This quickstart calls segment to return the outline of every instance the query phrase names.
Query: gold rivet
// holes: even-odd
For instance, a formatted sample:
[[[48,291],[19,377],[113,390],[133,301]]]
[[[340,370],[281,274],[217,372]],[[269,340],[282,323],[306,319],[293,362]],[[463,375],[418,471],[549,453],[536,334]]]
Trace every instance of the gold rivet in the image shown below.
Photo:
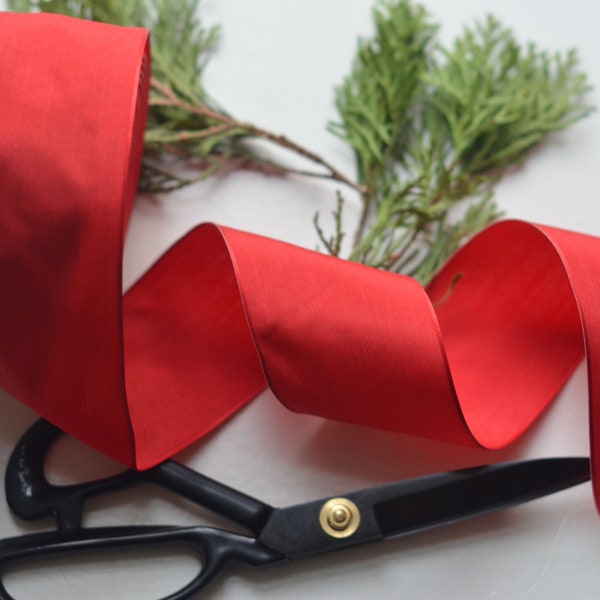
[[[351,501],[345,498],[333,498],[325,503],[320,512],[320,523],[323,530],[330,536],[336,538],[345,538],[351,536],[357,529],[360,523],[360,514],[356,505]]]

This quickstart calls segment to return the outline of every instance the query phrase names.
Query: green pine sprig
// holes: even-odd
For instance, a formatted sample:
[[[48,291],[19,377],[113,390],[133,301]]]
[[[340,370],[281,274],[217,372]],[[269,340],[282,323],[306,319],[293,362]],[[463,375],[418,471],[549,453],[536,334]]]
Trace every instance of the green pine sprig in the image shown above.
[[[152,31],[153,66],[145,164],[140,184],[147,191],[171,191],[210,176],[221,168],[256,168],[283,175],[293,173],[328,179],[338,185],[334,232],[327,235],[316,216],[314,225],[327,253],[340,255],[345,237],[342,188],[358,194],[363,205],[349,258],[379,268],[406,273],[426,284],[448,258],[463,242],[499,216],[492,197],[495,184],[514,166],[520,164],[548,135],[586,117],[593,109],[581,101],[589,89],[586,75],[579,68],[577,52],[550,54],[531,44],[521,45],[510,30],[491,17],[465,30],[448,49],[436,43],[438,28],[424,7],[409,0],[378,0],[373,11],[374,35],[360,41],[351,70],[334,94],[339,118],[328,129],[352,148],[356,163],[356,177],[347,177],[320,155],[280,135],[233,117],[211,97],[204,87],[203,71],[219,37],[219,29],[202,25],[199,0],[8,0],[11,10],[54,12],[116,24],[147,27]],[[249,141],[257,139],[292,152],[313,166],[303,170],[263,157]],[[178,164],[196,169],[198,174],[181,176]]]
[[[465,30],[449,50],[434,43],[437,30],[422,7],[405,0],[395,1],[383,0],[375,9],[376,32],[372,39],[360,42],[354,67],[336,93],[340,121],[330,128],[354,148],[360,181],[365,184],[362,215],[350,258],[379,268],[407,273],[426,284],[459,245],[499,216],[492,199],[494,185],[512,167],[521,163],[548,135],[588,115],[592,109],[580,101],[589,88],[585,74],[579,71],[576,51],[551,55],[531,45],[522,48],[511,32],[492,17]],[[454,207],[461,203],[463,209],[458,215]]]

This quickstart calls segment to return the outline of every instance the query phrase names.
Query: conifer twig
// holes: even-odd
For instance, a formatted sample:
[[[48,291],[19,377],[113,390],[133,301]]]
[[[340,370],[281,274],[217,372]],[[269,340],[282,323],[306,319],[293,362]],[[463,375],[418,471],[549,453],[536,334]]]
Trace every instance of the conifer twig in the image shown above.
[[[365,188],[352,181],[319,155],[294,142],[284,135],[276,134],[252,124],[240,122],[225,114],[214,110],[204,103],[192,104],[181,99],[169,85],[152,78],[151,87],[159,96],[154,95],[150,100],[150,106],[168,106],[186,111],[206,119],[220,123],[222,125],[209,127],[198,132],[198,137],[208,137],[213,134],[235,131],[247,136],[267,140],[306,159],[315,164],[324,168],[324,173],[305,171],[291,170],[304,175],[330,179],[336,182],[346,185],[361,194],[365,193]],[[191,137],[190,132],[178,132],[180,141],[188,141]]]
[[[436,44],[437,27],[424,7],[410,0],[374,0],[374,36],[360,40],[351,70],[334,95],[339,118],[328,129],[354,151],[357,177],[348,177],[323,157],[284,136],[234,118],[215,102],[203,87],[203,70],[218,36],[218,27],[204,28],[199,15],[200,0],[7,0],[10,9],[25,11],[41,10],[123,25],[143,26],[152,30],[153,60],[149,117],[146,132],[146,161],[140,182],[146,189],[164,191],[179,189],[225,169],[250,167],[278,175],[297,174],[325,179],[358,192],[362,205],[349,259],[379,268],[407,273],[426,285],[455,248],[499,216],[493,200],[493,187],[511,167],[522,162],[551,133],[569,126],[593,110],[581,100],[589,88],[585,74],[580,71],[576,51],[551,55],[532,44],[520,45],[510,30],[491,17],[465,29],[450,48]],[[327,252],[339,257],[344,237],[342,197],[338,189],[333,234],[327,235],[316,216],[313,224]],[[313,167],[303,170],[263,156],[252,142],[259,139],[308,161]],[[189,177],[172,173],[160,163],[163,155],[177,157],[187,167],[200,168],[200,175]],[[460,203],[464,210],[456,217],[453,208]]]

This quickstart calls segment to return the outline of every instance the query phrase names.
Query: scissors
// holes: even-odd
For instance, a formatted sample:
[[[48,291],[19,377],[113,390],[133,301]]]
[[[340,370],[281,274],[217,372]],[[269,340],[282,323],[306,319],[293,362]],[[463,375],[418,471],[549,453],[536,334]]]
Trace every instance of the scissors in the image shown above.
[[[179,590],[167,596],[162,600],[184,600],[190,598],[214,579],[228,561],[237,560],[255,567],[270,566],[357,545],[415,533],[506,508],[556,492],[590,480],[589,458],[554,458],[502,463],[410,479],[283,508],[276,508],[205,476],[175,461],[168,460],[144,472],[130,470],[100,480],[71,485],[50,484],[44,474],[45,456],[61,431],[47,421],[39,420],[27,431],[16,446],[8,463],[5,480],[7,503],[17,516],[28,521],[54,515],[57,526],[55,530],[23,535],[0,541],[0,600],[15,600],[5,588],[2,579],[6,565],[37,557],[96,550],[175,545],[187,547],[199,556],[201,567],[196,577]],[[130,526],[87,528],[82,525],[84,502],[88,498],[143,483],[150,483],[162,486],[242,526],[249,531],[248,535],[205,526]]]

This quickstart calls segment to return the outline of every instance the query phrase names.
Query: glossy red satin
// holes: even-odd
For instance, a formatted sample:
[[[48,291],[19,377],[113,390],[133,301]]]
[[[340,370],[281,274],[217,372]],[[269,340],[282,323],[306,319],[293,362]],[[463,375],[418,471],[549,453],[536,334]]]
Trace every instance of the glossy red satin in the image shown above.
[[[499,448],[516,439],[551,401],[586,354],[588,361],[592,458],[598,443],[598,387],[600,352],[600,303],[595,292],[600,264],[600,239],[511,220],[489,227],[453,257],[426,291],[409,277],[387,273],[255,235],[209,224],[197,227],[176,244],[123,296],[121,286],[123,239],[139,173],[149,77],[148,33],[50,15],[1,14],[0,21],[3,49],[0,55],[0,282],[0,386],[58,426],[127,465],[144,470],[175,453],[220,424],[267,385],[290,410],[457,443]]]

